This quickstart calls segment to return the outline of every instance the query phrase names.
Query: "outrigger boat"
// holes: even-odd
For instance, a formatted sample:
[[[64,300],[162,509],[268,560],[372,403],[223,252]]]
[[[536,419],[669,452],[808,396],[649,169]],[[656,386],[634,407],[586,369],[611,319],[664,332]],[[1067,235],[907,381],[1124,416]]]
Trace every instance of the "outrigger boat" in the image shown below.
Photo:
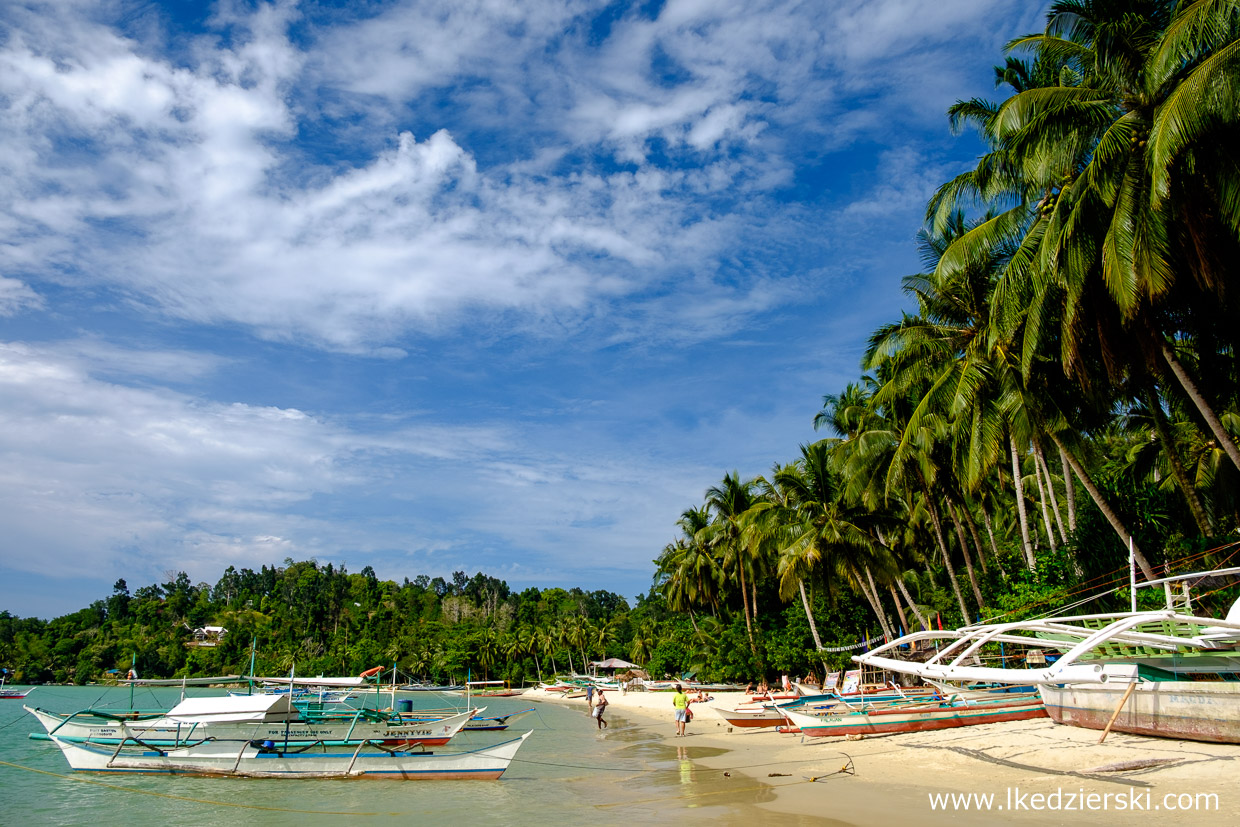
[[[790,725],[806,736],[816,737],[928,731],[989,723],[1045,717],[1047,713],[1040,697],[1012,697],[1007,695],[983,700],[970,700],[957,696],[939,701],[920,699],[893,703],[889,705],[838,712],[815,716],[787,708],[780,709]]]
[[[443,746],[465,726],[479,709],[421,718],[407,718],[384,711],[357,709],[317,712],[297,707],[286,693],[185,699],[166,712],[116,711],[89,709],[66,715],[26,706],[48,733],[31,736],[111,745],[131,740],[157,747],[178,746],[206,739],[236,739],[277,742],[285,745],[326,744],[355,744],[366,740],[390,746]]]
[[[494,731],[504,731],[515,722],[521,718],[535,711],[533,707],[515,712],[502,715],[487,716],[480,714],[487,709],[484,707],[473,710],[473,716],[467,721],[462,729],[469,732]],[[437,720],[442,717],[456,714],[457,710],[453,709],[421,709],[408,712],[400,712],[400,718],[403,722],[411,723]]]
[[[1240,599],[1233,605],[1224,621],[1193,614],[1190,587],[1203,581],[1240,575],[1239,567],[1162,578],[1137,585],[1132,574],[1132,612],[1069,616],[970,626],[952,631],[927,631],[911,634],[853,659],[863,664],[940,681],[985,681],[1036,686],[1052,719],[1063,724],[1147,735],[1240,744]],[[982,655],[998,647],[1022,647],[1028,651],[1023,669],[980,666]],[[1167,600],[1164,610],[1136,611],[1136,590],[1147,587],[1162,587]],[[893,657],[900,646],[928,644],[942,647],[922,664]]]
[[[286,749],[271,741],[249,741],[209,740],[170,749],[154,749],[131,738],[111,747],[51,736],[73,770],[99,772],[126,772],[267,778],[332,778],[369,777],[404,780],[499,779],[531,732],[496,745],[467,751],[447,753],[412,752],[389,749],[374,741],[363,741],[355,747],[337,750],[324,747]]]

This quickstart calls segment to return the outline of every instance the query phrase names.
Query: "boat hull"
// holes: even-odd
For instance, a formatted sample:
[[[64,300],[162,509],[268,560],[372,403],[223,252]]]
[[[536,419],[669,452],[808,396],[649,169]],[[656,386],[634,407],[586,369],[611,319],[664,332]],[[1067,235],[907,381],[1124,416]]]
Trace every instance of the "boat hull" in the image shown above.
[[[1112,731],[1151,736],[1221,743],[1240,743],[1240,682],[1158,681],[1138,684],[1112,724]],[[1128,684],[1078,684],[1074,685],[1039,685],[1039,692],[1044,700],[1049,717],[1058,723],[1098,730],[1104,729],[1123,697]]]
[[[379,751],[335,750],[288,753],[260,749],[247,742],[217,741],[198,746],[164,751],[146,749],[139,745],[127,745],[120,749],[71,741],[52,736],[73,770],[87,772],[109,772],[265,778],[374,778],[394,780],[491,780],[501,777],[530,732],[518,738],[484,749],[458,753],[410,753]]]
[[[932,731],[967,726],[1046,717],[1047,712],[1040,699],[1022,699],[1018,701],[970,705],[897,707],[825,716],[820,718],[785,710],[789,723],[806,736],[817,737]]]

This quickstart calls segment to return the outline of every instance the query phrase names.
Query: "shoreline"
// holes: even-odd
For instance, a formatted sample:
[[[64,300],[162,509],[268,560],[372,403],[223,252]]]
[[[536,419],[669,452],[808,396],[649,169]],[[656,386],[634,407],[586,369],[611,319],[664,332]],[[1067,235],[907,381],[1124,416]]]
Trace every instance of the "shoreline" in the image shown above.
[[[1240,745],[1171,740],[1113,732],[1099,745],[1101,732],[1057,724],[1046,718],[924,732],[866,736],[855,740],[842,737],[811,738],[764,729],[731,728],[710,706],[731,707],[745,699],[744,693],[715,693],[713,702],[693,705],[694,715],[684,739],[676,738],[670,692],[607,692],[607,718],[658,730],[664,724],[669,745],[706,748],[688,758],[705,772],[750,779],[770,787],[772,800],[755,805],[770,812],[818,819],[839,824],[870,824],[893,813],[918,818],[922,824],[993,824],[997,818],[1024,824],[1111,824],[1139,813],[1174,811],[1177,823],[1207,825],[1240,823],[1240,794],[1234,783]],[[932,808],[931,795],[993,795],[989,809],[973,798],[968,809],[945,800],[938,809]],[[533,689],[520,698],[587,709],[584,698],[566,699]],[[841,772],[851,762],[852,774]]]

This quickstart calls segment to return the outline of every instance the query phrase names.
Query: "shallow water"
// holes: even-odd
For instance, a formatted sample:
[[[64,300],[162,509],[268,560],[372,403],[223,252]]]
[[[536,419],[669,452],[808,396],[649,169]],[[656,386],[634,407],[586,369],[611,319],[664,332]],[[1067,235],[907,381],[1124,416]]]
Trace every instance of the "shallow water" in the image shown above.
[[[435,825],[468,819],[469,825],[565,823],[565,819],[639,820],[656,823],[682,822],[747,823],[772,815],[753,806],[773,797],[769,786],[726,778],[693,762],[718,750],[667,743],[662,728],[640,725],[612,716],[611,727],[600,734],[585,708],[524,702],[519,698],[487,698],[484,703],[492,714],[535,708],[513,726],[513,733],[535,731],[500,781],[409,781],[293,779],[236,779],[73,773],[53,743],[28,740],[27,733],[42,730],[20,701],[0,701],[0,762],[0,803],[0,822],[7,824],[119,824],[142,827],[183,819],[195,825],[288,824],[407,823],[412,816]],[[92,706],[129,707],[130,689],[94,687],[39,687],[23,703],[66,713]],[[180,689],[138,689],[134,695],[135,707],[164,709],[180,700]],[[461,704],[460,697],[403,692],[399,697],[413,699],[415,707]],[[476,746],[506,740],[510,733],[479,733],[457,736],[463,745]],[[189,689],[187,696],[219,694],[219,690]]]

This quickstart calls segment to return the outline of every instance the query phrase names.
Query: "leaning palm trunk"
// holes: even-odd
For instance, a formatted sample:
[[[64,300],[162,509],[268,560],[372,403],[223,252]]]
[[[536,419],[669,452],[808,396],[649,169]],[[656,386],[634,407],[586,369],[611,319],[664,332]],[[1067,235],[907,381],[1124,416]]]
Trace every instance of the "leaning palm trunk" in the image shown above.
[[[918,606],[913,600],[902,577],[897,577],[896,582],[897,586],[917,618],[923,630],[928,630],[930,627],[928,618],[923,614]]]
[[[1076,525],[1075,493],[1066,452],[1060,446],[1059,451],[1065,488],[1065,498],[1067,502],[1068,520],[1069,531],[1075,531]]]
[[[1040,442],[1035,439],[1034,443],[1035,457],[1045,478],[1050,501],[1051,509],[1062,542],[1066,545],[1068,541],[1058,501],[1057,493],[1055,488],[1053,479]]]
[[[1037,454],[1035,449],[1034,458],[1034,471],[1039,494],[1039,501],[1050,548],[1052,552],[1057,551],[1058,545],[1054,529],[1052,525],[1048,507],[1048,498],[1041,471],[1041,467],[1037,460]]]
[[[888,588],[893,600],[902,628],[906,631],[912,631],[897,592],[894,586],[888,584]]]
[[[1036,561],[1031,544],[1027,513],[1025,503],[1023,482],[1019,460],[1019,452],[1014,436],[1010,436],[1010,447],[1017,508],[1023,546],[1027,566],[1031,572],[1036,569]]]
[[[874,596],[876,602],[882,612],[881,619],[886,621],[885,630],[894,640],[894,629],[890,628],[894,625],[881,606],[881,597],[870,568],[867,565],[865,572],[871,592]]]
[[[1127,530],[1096,487],[1079,461],[1063,444],[1057,435],[1052,433],[1050,436],[1067,458],[1072,468],[1096,505],[1119,536],[1125,546],[1132,549],[1134,559],[1148,580],[1156,579],[1152,568]]]
[[[869,603],[879,622],[884,635],[889,639],[893,639],[892,631],[889,627],[888,623],[880,603],[876,594],[871,591],[862,577],[858,576],[856,580],[863,594]],[[865,574],[870,574],[866,569]]]
[[[986,563],[985,556],[980,537],[975,521],[972,516],[970,509],[966,503],[960,509],[964,519],[965,523],[969,529],[973,543],[976,552],[984,574],[988,574],[988,567]]]
[[[798,585],[802,602],[807,618],[810,627],[816,650],[821,651],[823,648],[807,595],[803,580],[799,580]]]
[[[1152,389],[1146,388],[1146,403],[1150,410],[1160,442],[1173,474],[1199,530],[1203,536],[1211,536],[1212,530],[1209,521],[1196,490],[1189,478],[1182,462],[1167,420],[1159,402],[1157,395]]]
[[[969,613],[958,583],[950,558],[950,554],[946,544],[939,515],[931,497],[928,487],[923,480],[923,494],[926,499],[927,510],[931,517],[932,523],[953,591],[958,601],[964,621],[968,622]]]
[[[1176,357],[1172,349],[1160,334],[1158,338],[1163,356],[1174,374],[1209,426],[1218,443],[1222,447],[1238,470],[1240,470],[1240,449],[1223,426],[1217,415],[1201,393],[1196,384]]]
[[[992,521],[988,511],[982,502],[981,509],[984,523],[987,530],[990,546],[998,567],[1005,578],[1008,576],[1006,571],[1002,564],[996,540]]]
[[[952,518],[959,543],[961,547],[966,566],[967,573],[979,610],[984,610],[984,602],[975,574],[962,525],[953,500],[949,497],[945,497],[948,513]]]

